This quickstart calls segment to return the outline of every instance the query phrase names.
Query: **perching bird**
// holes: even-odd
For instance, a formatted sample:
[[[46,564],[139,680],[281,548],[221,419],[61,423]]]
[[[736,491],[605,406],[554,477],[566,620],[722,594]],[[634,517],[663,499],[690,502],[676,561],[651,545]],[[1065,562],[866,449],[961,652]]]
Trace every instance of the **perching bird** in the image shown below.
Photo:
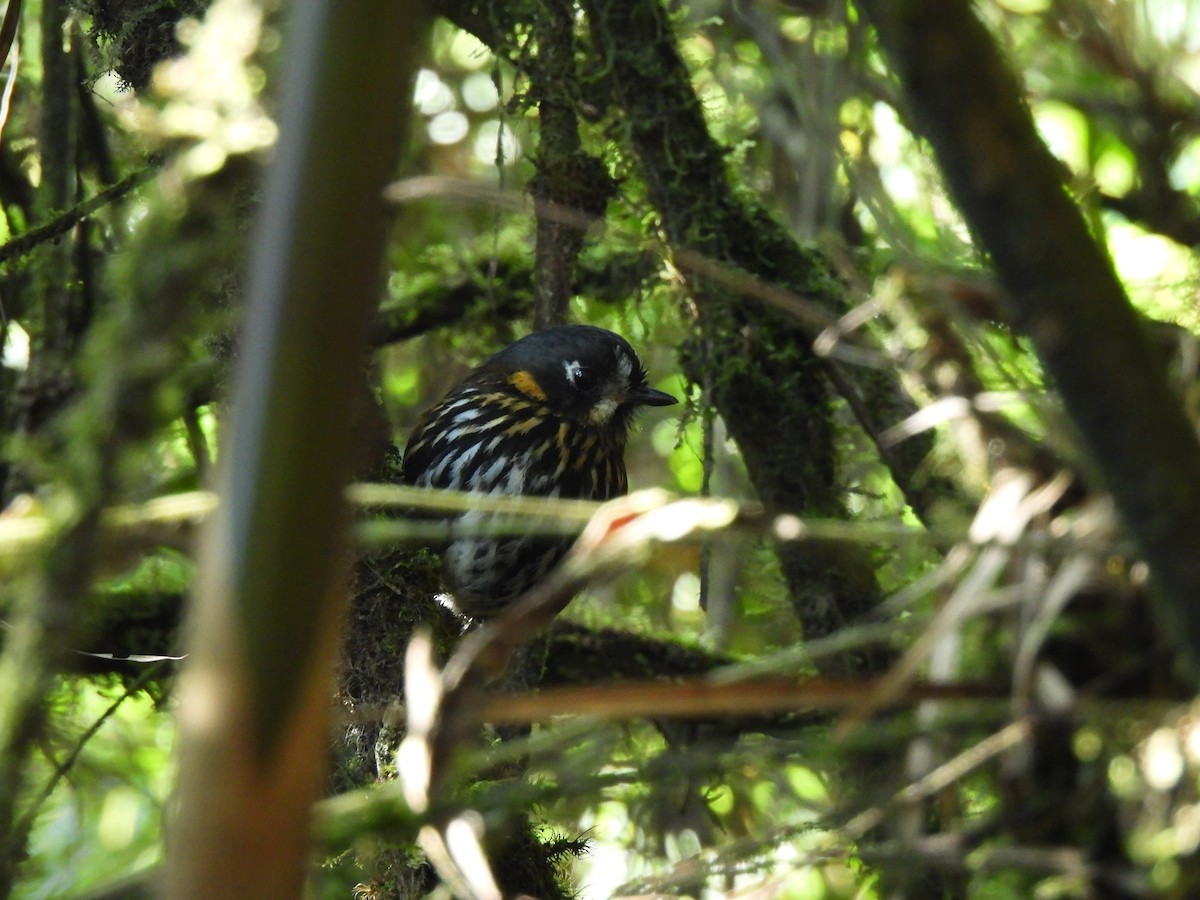
[[[632,347],[622,337],[601,328],[577,325],[552,328],[523,337],[483,362],[422,417],[409,440],[402,463],[402,479],[411,485],[495,494],[607,501],[628,491],[624,454],[629,427],[639,407],[669,405],[678,402],[674,396],[647,386],[646,373]],[[564,555],[573,541],[550,537],[453,538],[443,554],[444,580],[459,613],[470,618],[491,617],[545,576]],[[458,518],[464,524],[485,520],[483,512],[471,511]]]

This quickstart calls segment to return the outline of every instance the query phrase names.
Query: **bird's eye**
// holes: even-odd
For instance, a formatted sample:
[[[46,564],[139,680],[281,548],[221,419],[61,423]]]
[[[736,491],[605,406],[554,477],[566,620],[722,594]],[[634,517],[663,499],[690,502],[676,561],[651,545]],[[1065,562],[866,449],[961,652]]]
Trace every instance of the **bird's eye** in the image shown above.
[[[567,379],[575,389],[582,391],[586,391],[593,387],[595,382],[595,376],[592,369],[583,367],[577,362],[568,362],[563,365]]]

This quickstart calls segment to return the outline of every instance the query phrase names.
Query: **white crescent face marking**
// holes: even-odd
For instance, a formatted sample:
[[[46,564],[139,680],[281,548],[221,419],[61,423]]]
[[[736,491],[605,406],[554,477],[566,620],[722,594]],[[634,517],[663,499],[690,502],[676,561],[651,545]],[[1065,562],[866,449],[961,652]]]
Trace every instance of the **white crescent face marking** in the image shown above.
[[[574,383],[576,376],[576,371],[582,368],[578,360],[572,361],[564,361],[563,364],[566,378],[569,383]]]
[[[631,376],[633,363],[631,358],[621,350],[617,350],[618,361],[617,365],[618,371],[621,375],[627,385]]]

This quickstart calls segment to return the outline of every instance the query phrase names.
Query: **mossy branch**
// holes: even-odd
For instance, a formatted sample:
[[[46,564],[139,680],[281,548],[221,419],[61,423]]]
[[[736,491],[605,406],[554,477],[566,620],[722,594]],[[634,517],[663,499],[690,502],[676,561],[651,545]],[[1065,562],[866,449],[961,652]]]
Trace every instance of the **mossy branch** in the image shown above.
[[[610,87],[670,243],[787,289],[827,307],[834,314],[843,307],[842,292],[823,257],[801,248],[753,201],[735,193],[723,151],[711,137],[687,69],[679,55],[668,15],[658,0],[635,0],[627,3],[586,3],[596,54],[604,59]],[[688,270],[689,286],[699,310],[700,335],[685,359],[685,369],[700,382],[711,384],[712,400],[739,444],[760,497],[769,507],[825,516],[844,515],[834,477],[835,457],[826,366],[812,351],[813,335],[794,319],[752,303],[698,272]],[[851,549],[819,546],[780,548],[779,555],[796,608],[810,638],[827,634],[873,607],[880,600],[869,560]],[[845,661],[850,668],[879,666],[879,660]]]

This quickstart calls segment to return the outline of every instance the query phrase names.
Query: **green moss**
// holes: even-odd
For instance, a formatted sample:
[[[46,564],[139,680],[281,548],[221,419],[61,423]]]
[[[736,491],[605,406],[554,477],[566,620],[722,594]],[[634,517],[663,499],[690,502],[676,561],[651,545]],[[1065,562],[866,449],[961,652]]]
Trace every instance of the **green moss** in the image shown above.
[[[90,35],[97,45],[100,59],[104,68],[113,70],[125,85],[140,90],[147,85],[155,65],[182,52],[176,34],[176,26],[182,18],[201,17],[213,0],[74,0],[73,5],[91,18]]]

